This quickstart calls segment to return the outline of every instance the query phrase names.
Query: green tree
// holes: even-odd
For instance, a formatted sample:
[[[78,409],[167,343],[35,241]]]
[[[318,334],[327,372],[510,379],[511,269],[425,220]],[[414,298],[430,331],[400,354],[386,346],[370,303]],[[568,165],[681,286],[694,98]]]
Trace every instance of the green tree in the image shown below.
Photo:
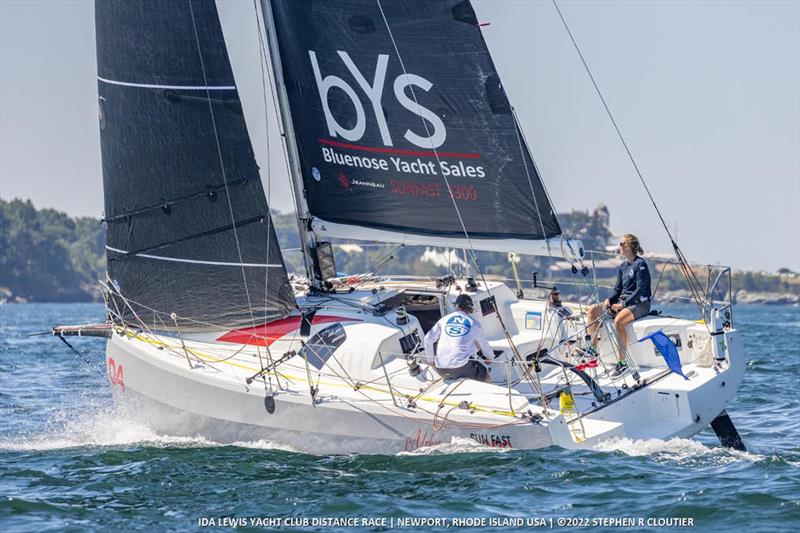
[[[19,200],[8,201],[0,200],[0,285],[11,290],[12,294],[34,301],[87,301],[93,299],[96,293],[97,273],[104,270],[103,243],[102,227],[98,232],[99,222],[95,219],[73,219],[61,212],[50,209],[36,210],[31,202]]]

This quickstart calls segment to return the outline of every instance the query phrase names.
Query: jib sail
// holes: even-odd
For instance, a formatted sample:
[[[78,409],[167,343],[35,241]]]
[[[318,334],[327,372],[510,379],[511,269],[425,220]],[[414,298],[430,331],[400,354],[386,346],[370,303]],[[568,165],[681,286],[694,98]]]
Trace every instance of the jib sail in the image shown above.
[[[156,329],[174,329],[173,312],[181,329],[192,330],[228,329],[283,317],[296,307],[253,154],[214,2],[197,0],[158,2],[139,0],[105,0],[96,4],[96,27],[101,140],[107,241],[108,276],[115,290],[125,298],[115,297],[109,305],[131,322],[139,320]]]
[[[519,130],[470,2],[453,0],[371,1],[318,1],[262,0],[263,10],[276,33],[284,87],[289,105],[302,181],[316,234],[426,244],[466,246],[465,229],[474,248],[541,252],[543,240],[561,236],[561,229],[531,156]]]

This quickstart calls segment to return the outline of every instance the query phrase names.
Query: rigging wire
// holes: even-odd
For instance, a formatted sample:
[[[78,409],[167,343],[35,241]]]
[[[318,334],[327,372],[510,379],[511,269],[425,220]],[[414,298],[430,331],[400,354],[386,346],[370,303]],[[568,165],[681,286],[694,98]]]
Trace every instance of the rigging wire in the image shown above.
[[[574,268],[574,259],[580,265],[581,279],[581,283],[576,285],[581,285],[586,288],[590,296],[595,302],[599,303],[599,294],[597,288],[596,280],[587,278],[587,272],[583,257],[575,253],[571,243],[569,233],[565,228],[561,228],[562,232],[562,254]],[[541,217],[529,172],[524,150],[526,149],[531,158],[534,169],[538,176],[542,176],[538,168],[535,157],[531,151],[515,109],[513,106],[511,109],[513,119],[515,123],[517,136],[521,154],[525,167],[528,180],[534,200],[543,234],[544,230]],[[556,212],[556,207],[546,188],[542,185],[542,189],[553,211]],[[565,254],[563,249],[564,241],[570,251],[570,255]],[[548,251],[551,252],[549,241],[546,240]]]
[[[378,388],[370,387],[368,383],[362,383],[355,381],[345,372],[346,376],[343,376],[333,368],[328,365],[328,369],[332,375],[351,387],[368,401],[396,415],[406,418],[417,420],[417,418],[394,410],[366,393],[361,389],[372,388],[377,392],[388,392]],[[183,356],[158,336],[149,331],[146,325],[130,306],[126,298],[120,294],[118,294],[128,306],[143,329],[151,338],[145,341],[164,348],[169,352],[178,357]],[[496,428],[527,423],[527,420],[516,420],[511,422],[496,424],[490,424],[448,421],[446,415],[445,420],[451,423],[454,427],[463,429],[472,428]],[[442,380],[433,380],[426,389],[420,389],[419,393],[413,396],[398,390],[388,383],[399,395],[408,400],[415,403],[415,409],[435,417],[437,414],[416,404],[419,398]],[[213,363],[225,362],[242,352],[245,346],[244,344],[240,349],[235,351],[232,355],[224,358],[213,357]],[[188,351],[198,360],[213,367],[210,360],[200,356],[194,348]],[[288,375],[279,373],[276,368],[272,370],[276,376],[280,375],[288,382],[295,383]],[[331,358],[337,361],[340,367],[342,366],[334,353]],[[140,333],[131,332],[129,335],[136,337],[140,336]],[[123,328],[125,328],[125,320],[119,315]],[[318,385],[323,373],[318,372]],[[296,339],[294,338],[289,342],[294,343]],[[423,399],[428,402],[432,399]],[[484,408],[480,410],[488,410]]]
[[[414,86],[411,82],[403,60],[385,14],[380,0],[376,0],[379,9],[385,26],[387,30],[404,75],[405,76],[413,99],[418,108],[421,108],[416,96],[416,92]],[[447,176],[442,173],[442,177],[448,190],[449,196],[452,202],[466,240],[477,269],[480,273],[480,268],[475,257],[474,250],[460,210],[451,189]],[[431,147],[438,164],[441,165],[441,160],[437,149],[431,140]],[[432,139],[427,122],[421,118],[428,139]],[[424,116],[420,114],[420,117]]]
[[[446,175],[442,174],[442,178],[447,188],[449,196],[452,202],[467,243],[472,261],[488,293],[491,295],[491,291],[478,261],[476,253],[456,200],[453,193]],[[421,108],[416,95],[413,84],[410,83],[410,79],[393,33],[387,19],[382,5],[381,0],[376,0],[383,21],[388,33],[402,70],[405,77],[408,83],[413,100],[417,107]],[[495,306],[498,320],[503,330],[505,336],[515,356],[521,360],[521,357],[515,345],[500,313]],[[438,164],[441,165],[441,160],[437,149],[431,140],[431,147]],[[419,115],[428,139],[431,139],[428,123]],[[544,395],[542,395],[543,408],[547,409]],[[540,383],[538,389],[542,390]],[[538,383],[538,375],[536,379]]]
[[[517,134],[521,136],[522,142],[531,158],[534,170],[541,180],[542,173],[540,171],[534,154],[530,147],[515,108],[511,106],[512,116],[517,126]],[[544,186],[544,182],[542,180],[542,189],[552,209],[553,214],[558,212],[558,211],[555,203],[549,193],[548,189]],[[562,230],[562,235],[566,234],[567,240],[569,242],[570,235],[563,227]]]
[[[680,263],[680,268],[689,285],[690,290],[700,308],[701,316],[705,316],[705,302],[709,300],[692,269],[688,266],[687,261],[674,238],[664,218],[624,137],[580,49],[560,9],[556,0],[551,0],[554,7],[568,35],[613,126],[641,183],[645,190],[671,243],[677,258]]]
[[[170,331],[161,318],[161,315],[168,315],[167,313],[156,310],[141,303],[126,297],[119,291],[112,290],[108,284],[103,284],[105,289],[113,296],[118,296],[129,310],[141,327],[142,331],[154,338],[159,337],[147,325],[136,312],[131,304],[152,312],[157,316],[165,331]],[[185,317],[176,316],[176,320],[178,318],[182,321],[190,322],[205,326],[209,326],[215,329],[226,330],[227,328],[223,326],[201,322]],[[116,308],[116,315],[123,327],[127,327],[125,319],[122,313],[116,303],[116,298],[111,298]],[[242,352],[248,345],[247,343],[242,343],[241,347],[226,358],[218,359],[218,361],[227,361]],[[109,312],[113,313],[109,308]]]
[[[267,71],[272,72],[273,76],[268,76],[268,80],[273,108],[282,142],[282,154],[287,174],[290,180],[294,180],[289,154],[290,148],[286,132],[286,124],[279,108],[278,84],[278,68],[271,53],[274,50],[268,50],[269,34],[270,29],[274,29],[274,21],[271,28],[267,28],[263,2],[254,1],[261,51],[266,63]],[[304,231],[308,232],[308,225],[311,219],[308,209],[304,209],[304,217],[310,217],[300,219],[300,200],[293,184],[289,187],[298,224],[298,235],[303,252],[302,257],[304,264],[307,278],[311,281],[313,270],[311,259],[305,251],[308,245],[304,236]],[[280,61],[279,50],[274,51]],[[269,16],[272,21],[272,13]]]
[[[553,4],[588,75],[621,142],[653,206],[673,245],[677,246],[648,186],[645,181],[636,161],[631,152],[611,111],[585,59],[558,5],[556,0],[552,0]]]
[[[469,243],[472,259],[485,285],[487,285],[477,260],[477,256],[475,255],[475,251],[472,245],[470,237],[466,229],[464,222],[457,204],[450,188],[447,178],[445,176],[444,179],[445,183],[448,188],[449,193],[465,235],[467,242]],[[210,99],[209,100],[209,106],[211,113],[212,122],[214,126],[214,131],[217,144],[218,154],[220,158],[220,163],[222,167],[223,177],[227,187],[227,180],[225,177],[225,171],[219,144],[219,140],[216,127],[213,110]],[[249,292],[244,271],[242,273],[245,284],[245,288],[248,298],[248,305],[250,309],[251,316],[255,327],[252,305],[251,305]],[[236,229],[234,226],[234,235],[241,260],[241,252],[240,245],[236,233]],[[198,46],[198,50],[201,54],[201,66],[202,64],[202,53],[200,52],[199,39],[197,34],[197,30],[195,25],[195,38]],[[395,45],[395,49],[402,64],[402,59],[392,36],[392,40]],[[526,163],[526,173],[528,173],[529,184],[532,185]],[[230,203],[230,198],[228,198],[229,209],[232,216],[232,211]],[[263,48],[263,40],[259,31],[259,37]],[[411,90],[416,102],[416,97],[412,86]],[[502,326],[508,337],[509,334],[504,325]],[[436,153],[436,149],[434,147],[434,152],[437,157],[437,161],[439,158],[438,153]],[[428,125],[423,121],[426,131],[428,130]],[[519,132],[517,132],[518,137],[518,141],[521,145],[521,139],[519,139]],[[262,66],[262,85],[263,83],[263,64]],[[203,74],[205,79],[205,69],[203,66]],[[539,214],[540,224],[542,223],[541,218],[541,214]],[[389,29],[391,36],[391,32],[387,22],[387,29]],[[193,24],[194,26],[194,16],[192,13]],[[383,10],[381,6],[381,12],[383,16]],[[386,22],[385,15],[384,16],[384,22]],[[264,86],[264,92],[266,93],[266,90]],[[264,96],[266,103],[266,94]],[[191,8],[191,0],[190,1],[190,10]],[[378,1],[379,7],[380,5],[380,1]],[[404,72],[406,68],[403,66]],[[538,204],[537,206],[537,213],[538,211]]]
[[[549,254],[551,254],[550,244],[545,231],[541,214],[531,178],[529,169],[527,163],[520,133],[520,128],[517,119],[516,113],[513,107],[511,109],[515,127],[515,131],[521,155],[523,162],[528,183],[529,183],[531,193],[538,218],[543,239],[545,240]]]
[[[254,329],[255,327],[255,320],[246,275],[241,247],[235,222],[235,218],[228,188],[228,182],[219,137],[212,101],[208,84],[207,75],[194,13],[192,5],[192,0],[187,0],[191,17],[194,35],[204,82],[208,105],[215,141],[220,168],[226,192],[226,200],[229,212],[232,222],[233,233],[241,269],[243,282],[249,311]]]
[[[261,61],[260,66],[262,74],[262,88],[264,100],[265,112],[265,125],[267,141],[268,161],[269,166],[269,133],[267,107],[266,97],[267,93],[264,83],[265,73],[264,65],[267,71],[275,67],[271,64],[271,59],[267,50],[265,31],[261,22],[264,16],[259,16],[261,12],[258,0],[253,0],[256,21],[259,41],[259,53]],[[271,76],[266,76],[270,91],[269,92],[273,105],[273,110],[278,118],[279,116],[277,97]],[[282,153],[287,172],[291,172],[290,165],[288,159],[286,143],[284,141]],[[296,214],[298,211],[298,206],[297,199],[295,195],[294,187],[289,187]],[[282,138],[285,138],[285,132],[283,131],[282,122],[277,119],[278,130]],[[271,180],[271,169],[268,165],[268,179]]]
[[[377,277],[377,272],[391,261],[395,259],[395,254],[406,245],[402,243],[397,245],[387,254],[374,265],[371,272],[364,273],[364,278],[356,284],[349,287],[355,290],[372,279],[373,278]],[[354,275],[353,277],[357,277],[360,275]]]
[[[562,253],[564,240],[563,238],[566,233],[566,243],[572,255],[563,254],[574,267],[573,259],[576,259],[580,267],[582,285],[587,289],[590,295],[596,303],[599,303],[599,294],[597,287],[596,280],[588,278],[586,268],[582,257],[576,253],[572,247],[567,231],[562,228]],[[523,142],[531,157],[534,169],[539,176],[541,176],[524,134],[515,109],[512,107],[511,109],[516,128],[516,132],[520,150],[524,163],[527,177],[535,203],[543,235],[544,229],[541,217],[533,187],[523,147]],[[555,205],[546,188],[542,187],[552,209],[555,211]],[[549,241],[546,241],[548,250],[550,253],[550,246]],[[626,360],[631,358],[625,353]]]
[[[106,377],[97,367],[93,365],[87,357],[79,351],[61,335],[58,335],[58,338],[76,354],[86,365],[97,373],[101,378],[101,379],[105,379]]]
[[[266,172],[267,176],[266,193],[267,209],[268,213],[267,218],[269,227],[267,233],[267,243],[266,254],[268,263],[271,251],[271,237],[274,231],[272,218],[269,212],[271,201],[271,160],[266,81],[266,73],[265,68],[266,60],[261,26],[258,15],[258,9],[257,0],[254,0],[254,9],[256,13],[256,22],[259,41],[259,65],[261,73],[261,77],[264,112],[264,122],[266,157]],[[269,321],[269,270],[265,268],[264,307],[264,312],[265,334],[266,332],[266,325]],[[265,339],[265,348],[270,366],[276,365],[273,360],[270,348]],[[281,388],[280,381],[276,378],[279,390]],[[265,387],[268,386],[265,379]],[[271,381],[269,387],[271,390]]]

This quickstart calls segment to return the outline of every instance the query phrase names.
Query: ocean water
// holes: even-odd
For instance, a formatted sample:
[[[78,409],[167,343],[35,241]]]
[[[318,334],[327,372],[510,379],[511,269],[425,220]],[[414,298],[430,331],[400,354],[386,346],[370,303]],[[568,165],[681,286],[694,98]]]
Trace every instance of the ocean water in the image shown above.
[[[743,331],[748,363],[745,382],[728,410],[749,449],[744,453],[721,448],[710,429],[691,440],[616,440],[591,451],[572,452],[556,448],[534,451],[496,451],[463,440],[416,452],[396,455],[317,456],[297,453],[265,441],[223,446],[210,441],[156,434],[144,425],[133,423],[114,407],[103,365],[103,340],[70,339],[88,358],[83,362],[55,337],[30,335],[58,323],[80,323],[103,319],[103,307],[98,305],[0,305],[0,527],[1,531],[92,530],[197,530],[234,524],[272,530],[444,530],[462,526],[481,531],[509,531],[515,529],[592,529],[637,531],[666,529],[776,531],[800,531],[800,308],[743,306],[736,309],[736,325]],[[410,517],[426,520],[415,524],[401,521]],[[691,314],[692,308],[673,308]]]

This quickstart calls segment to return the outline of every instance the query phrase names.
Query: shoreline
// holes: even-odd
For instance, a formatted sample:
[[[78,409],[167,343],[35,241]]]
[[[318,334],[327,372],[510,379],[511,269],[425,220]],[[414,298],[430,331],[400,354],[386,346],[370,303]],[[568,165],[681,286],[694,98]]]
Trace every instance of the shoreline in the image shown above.
[[[734,306],[741,306],[758,305],[791,306],[800,307],[800,295],[788,293],[772,293],[752,292],[741,290],[734,294]],[[102,304],[104,300],[81,300],[59,301],[34,301],[19,297],[0,299],[0,305],[52,304]],[[655,305],[669,305],[680,304],[693,305],[689,291],[668,291],[657,296],[654,301]],[[583,303],[590,303],[585,298],[572,298],[567,296],[566,301],[579,301]]]

